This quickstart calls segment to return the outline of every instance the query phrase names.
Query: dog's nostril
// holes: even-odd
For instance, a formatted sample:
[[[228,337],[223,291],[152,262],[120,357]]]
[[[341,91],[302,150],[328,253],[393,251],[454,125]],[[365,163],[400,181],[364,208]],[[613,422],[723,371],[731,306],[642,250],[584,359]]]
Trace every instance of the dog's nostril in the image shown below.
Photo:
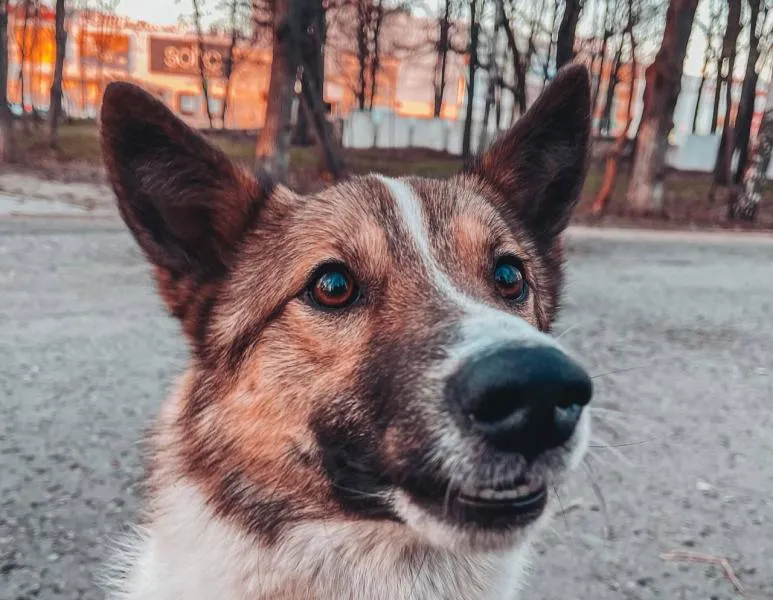
[[[580,420],[582,413],[582,406],[576,404],[572,404],[566,407],[556,406],[554,413],[554,423],[557,437],[566,440],[571,436]]]
[[[488,392],[482,401],[471,407],[470,416],[477,422],[488,424],[494,424],[503,420],[512,415],[514,400],[513,395],[514,391],[506,386],[499,388],[495,388]]]

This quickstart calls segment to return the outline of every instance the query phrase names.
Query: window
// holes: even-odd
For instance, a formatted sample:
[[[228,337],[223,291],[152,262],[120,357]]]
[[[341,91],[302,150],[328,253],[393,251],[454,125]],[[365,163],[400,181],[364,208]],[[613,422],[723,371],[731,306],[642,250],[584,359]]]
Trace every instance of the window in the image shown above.
[[[217,117],[221,114],[222,110],[223,102],[223,98],[209,96],[209,104],[210,112],[213,117]]]
[[[186,93],[180,93],[178,96],[178,109],[180,113],[185,116],[193,116],[198,114],[200,110],[200,99],[198,95]]]

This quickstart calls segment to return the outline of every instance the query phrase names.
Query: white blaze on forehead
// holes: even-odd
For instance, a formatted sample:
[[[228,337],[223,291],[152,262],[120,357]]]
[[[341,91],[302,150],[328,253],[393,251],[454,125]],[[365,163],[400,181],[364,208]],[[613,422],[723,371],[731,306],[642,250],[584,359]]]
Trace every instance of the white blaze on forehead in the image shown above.
[[[462,359],[503,343],[515,341],[536,345],[556,345],[553,339],[539,331],[522,318],[480,301],[466,294],[455,285],[442,269],[439,262],[433,254],[428,229],[422,208],[422,203],[407,182],[378,175],[379,180],[386,186],[394,200],[400,216],[414,246],[435,286],[449,301],[463,310],[466,315],[460,324],[462,341],[451,353],[455,358]]]

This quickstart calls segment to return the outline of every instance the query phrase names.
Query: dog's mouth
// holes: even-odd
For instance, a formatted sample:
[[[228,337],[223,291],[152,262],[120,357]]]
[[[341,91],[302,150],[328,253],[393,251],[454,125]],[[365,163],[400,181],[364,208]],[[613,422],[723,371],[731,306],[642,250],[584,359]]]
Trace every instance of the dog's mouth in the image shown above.
[[[484,528],[494,528],[528,524],[537,518],[544,512],[548,498],[548,489],[543,477],[537,474],[531,474],[520,479],[505,483],[500,482],[492,486],[461,490],[455,499],[455,518],[465,523],[473,523]]]
[[[546,472],[532,465],[511,478],[498,478],[494,480],[480,480],[457,487],[447,482],[443,484],[436,481],[432,488],[424,487],[420,490],[414,489],[409,491],[412,500],[424,510],[450,525],[460,527],[491,531],[506,531],[523,527],[537,520],[544,512],[548,503],[548,484]]]
[[[525,526],[534,521],[545,511],[548,499],[548,488],[544,477],[536,472],[530,472],[517,478],[465,486],[455,493],[449,490],[442,499],[436,498],[434,503],[436,512],[438,500],[442,501],[442,518],[460,526],[470,526],[491,530],[499,530]]]

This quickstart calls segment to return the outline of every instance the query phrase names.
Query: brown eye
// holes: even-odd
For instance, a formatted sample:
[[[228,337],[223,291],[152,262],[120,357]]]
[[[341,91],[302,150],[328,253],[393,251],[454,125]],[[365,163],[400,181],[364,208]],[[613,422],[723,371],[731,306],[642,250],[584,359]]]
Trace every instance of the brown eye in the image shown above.
[[[314,303],[322,307],[335,309],[344,308],[356,300],[358,290],[352,277],[343,266],[335,265],[327,268],[314,277],[309,288],[309,294]]]
[[[528,287],[522,272],[519,261],[513,257],[503,257],[497,263],[494,270],[493,276],[495,284],[500,294],[507,299],[522,303],[528,296]]]

